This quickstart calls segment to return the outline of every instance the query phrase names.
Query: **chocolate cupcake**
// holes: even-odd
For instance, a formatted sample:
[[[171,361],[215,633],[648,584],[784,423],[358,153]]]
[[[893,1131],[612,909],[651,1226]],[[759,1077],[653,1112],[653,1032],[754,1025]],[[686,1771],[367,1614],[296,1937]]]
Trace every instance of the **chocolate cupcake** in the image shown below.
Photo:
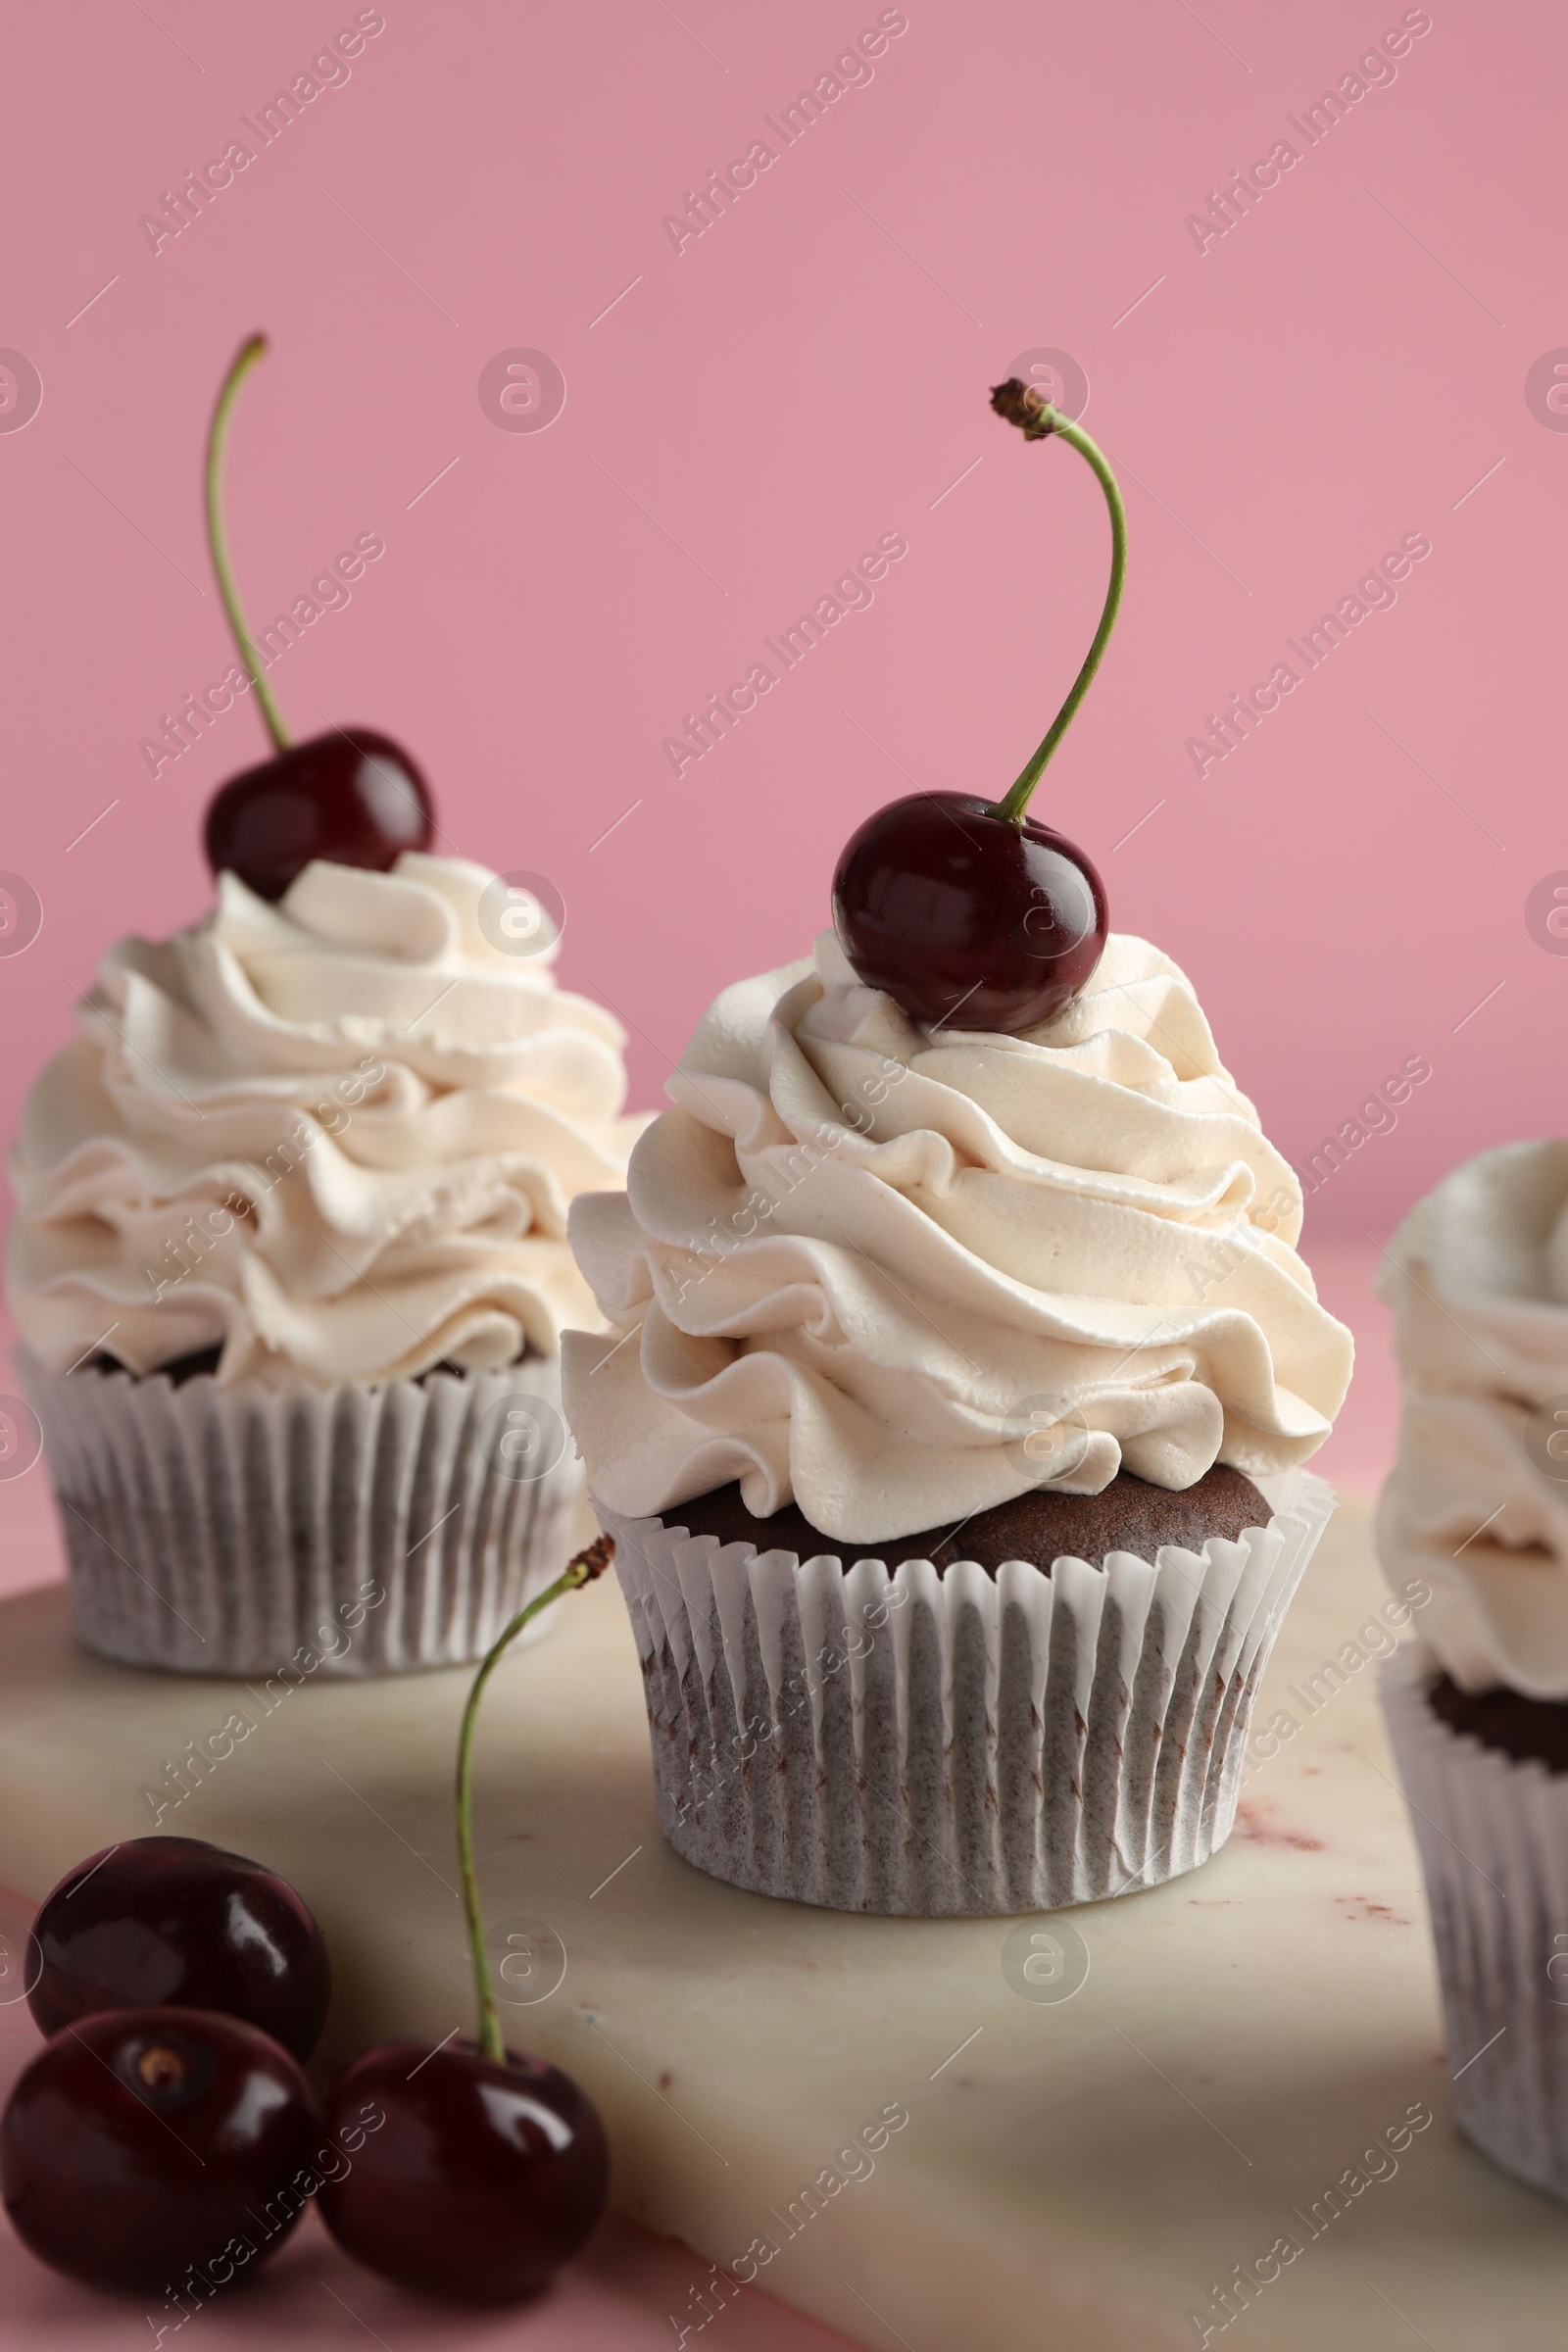
[[[724,992],[706,1018],[668,1088],[674,1104],[636,1144],[624,1195],[589,1195],[572,1206],[570,1238],[611,1330],[564,1337],[564,1400],[633,1617],[645,1676],[661,1821],[676,1850],[733,1884],[842,1908],[929,1914],[1042,1909],[1152,1886],[1203,1860],[1229,1836],[1255,1684],[1333,1497],[1298,1466],[1325,1437],[1349,1378],[1349,1336],[1321,1309],[1296,1250],[1300,1188],[1220,1065],[1196,997],[1176,965],[1142,941],[1112,934],[1094,977],[1059,1012],[1021,1035],[922,1025],[858,977],[829,933],[811,959]]]
[[[87,1647],[125,1662],[202,1673],[367,1675],[473,1659],[560,1561],[583,1489],[561,1410],[559,1333],[594,1310],[564,1238],[569,1199],[619,1182],[638,1122],[623,1119],[622,1031],[610,1012],[556,986],[553,927],[541,908],[523,954],[498,915],[517,899],[503,878],[461,858],[404,854],[386,873],[317,859],[271,904],[225,870],[210,917],[162,944],[129,938],[105,958],[78,1034],[32,1087],[10,1168],[19,1204],[6,1269],[26,1390],[42,1426],[68,1550],[76,1629]]]
[[[1387,1576],[1403,1597],[1418,1601],[1421,1640],[1384,1667],[1384,1702],[1425,1874],[1459,2124],[1498,2165],[1538,2187],[1568,2201],[1568,1144],[1533,1141],[1487,1152],[1453,1170],[1402,1224],[1377,1287],[1394,1306],[1405,1403],[1399,1456],[1380,1498],[1376,1539]]]
[[[1006,1560],[1028,1561],[1047,1574],[1058,1556],[1100,1560],[1111,1549],[1126,1550],[1152,1566],[1166,1544],[1200,1551],[1211,1535],[1238,1541],[1249,1528],[1266,1522],[1270,1508],[1258,1490],[1238,1471],[1215,1465],[1189,1488],[1170,1491],[1123,1470],[1100,1494],[1083,1495],[1038,1487],[976,1514],[956,1528],[932,1528],[873,1544],[847,1544],[814,1528],[794,1502],[760,1520],[748,1509],[738,1481],[679,1506],[678,1517],[690,1537],[712,1536],[720,1545],[749,1541],[760,1551],[791,1550],[804,1559],[832,1551],[846,1568],[873,1556],[892,1571],[906,1561],[928,1560],[940,1575],[960,1559],[973,1561],[994,1576]]]
[[[211,915],[163,943],[128,937],[105,957],[74,1040],[34,1082],[10,1166],[18,1202],[5,1270],[25,1386],[41,1425],[61,1511],[78,1638],[115,1660],[207,1674],[362,1676],[474,1659],[558,1565],[582,1487],[560,1411],[559,1331],[592,1308],[564,1238],[567,1203],[580,1190],[618,1182],[637,1122],[624,1120],[623,1032],[609,1011],[555,985],[560,923],[544,880],[428,854],[438,829],[426,780],[394,740],[363,726],[293,740],[240,603],[222,518],[222,462],[237,391],[268,347],[260,333],[240,345],[215,400],[203,477],[213,568],[239,659],[197,714],[205,726],[247,695],[270,736],[271,756],[224,782],[207,808],[203,842],[219,887]],[[333,566],[333,584],[357,578],[385,543],[367,533]]]

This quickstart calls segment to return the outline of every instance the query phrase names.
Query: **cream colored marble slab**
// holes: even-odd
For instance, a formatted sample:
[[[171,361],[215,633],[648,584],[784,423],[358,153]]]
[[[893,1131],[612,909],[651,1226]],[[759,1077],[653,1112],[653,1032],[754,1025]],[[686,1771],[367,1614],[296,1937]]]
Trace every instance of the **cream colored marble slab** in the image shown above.
[[[546,2000],[511,2011],[514,2040],[546,2050],[588,2083],[610,2125],[619,2207],[726,2265],[776,2246],[758,2275],[771,2292],[875,2347],[1140,2352],[1200,2341],[1195,2310],[1243,2352],[1379,2352],[1425,2339],[1440,2352],[1555,2352],[1568,2340],[1568,2214],[1494,2171],[1452,2132],[1421,1889],[1366,1667],[1312,1713],[1302,1685],[1381,1600],[1361,1504],[1348,1504],[1331,1527],[1289,1621],[1257,1720],[1286,1705],[1301,1726],[1249,1780],[1240,1833],[1208,1868],[1160,1889],[1064,1916],[1090,1954],[1089,1978],[1067,2002],[1023,1998],[1002,1968],[1010,1923],[851,1919],[740,1893],[701,1877],[662,1846],[655,1822],[635,1652],[612,1579],[564,1604],[554,1636],[499,1670],[480,1736],[481,1841],[487,1917],[543,1920],[565,1945],[565,1979]],[[266,1715],[238,1687],[121,1671],[74,1651],[60,1592],[0,1605],[0,1881],[37,1894],[86,1850],[152,1826],[142,1791],[239,1706],[262,1719],[163,1825],[258,1854],[295,1880],[325,1923],[339,1981],[329,2038],[341,2052],[394,2031],[441,2036],[470,2024],[448,1792],[465,1674],[294,1691]],[[1412,2108],[1435,2118],[1313,2238],[1311,2204]],[[1222,2332],[1209,2290],[1285,2234],[1302,2248]],[[688,2342],[744,2342],[743,2311],[698,2334]]]

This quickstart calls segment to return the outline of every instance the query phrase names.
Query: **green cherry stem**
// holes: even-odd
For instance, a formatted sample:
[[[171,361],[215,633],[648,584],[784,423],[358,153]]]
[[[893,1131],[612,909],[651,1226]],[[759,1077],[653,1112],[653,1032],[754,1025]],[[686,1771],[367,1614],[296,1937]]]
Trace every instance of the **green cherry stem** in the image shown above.
[[[1109,512],[1112,541],[1110,578],[1099,626],[1078,675],[1044,739],[999,806],[997,813],[1010,823],[1021,826],[1032,792],[1096,675],[1117,616],[1123,589],[1126,559],[1126,516],[1119,487],[1107,460],[1089,434],[1049,405],[1037,391],[1014,378],[992,390],[992,407],[1033,441],[1054,435],[1066,441],[1085,458],[1101,483]]]
[[[532,1618],[559,1598],[600,1576],[613,1558],[613,1540],[603,1535],[574,1556],[559,1578],[526,1604],[511,1621],[486,1655],[477,1671],[465,1708],[460,1736],[457,1778],[457,1820],[463,1892],[479,2013],[481,2049],[484,2057],[498,2064],[506,2064],[505,2045],[486,1956],[473,1857],[471,1810],[472,1754],[479,1700],[488,1679],[512,1642]]]
[[[235,643],[253,685],[275,750],[280,753],[290,749],[291,739],[266,678],[233,582],[221,507],[221,473],[231,410],[240,386],[251,368],[268,351],[266,336],[258,333],[247,338],[236,354],[219,393],[210,427],[205,471],[206,514],[210,549],[220,591]]]

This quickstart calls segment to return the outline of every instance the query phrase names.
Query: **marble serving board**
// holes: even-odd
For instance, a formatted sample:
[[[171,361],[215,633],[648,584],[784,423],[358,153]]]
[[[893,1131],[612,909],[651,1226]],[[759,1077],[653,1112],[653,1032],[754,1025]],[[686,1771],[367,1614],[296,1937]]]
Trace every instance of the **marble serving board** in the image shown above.
[[[1142,2352],[1207,2341],[1262,2352],[1379,2352],[1423,2340],[1439,2352],[1556,2352],[1568,2339],[1568,2213],[1496,2172],[1454,2133],[1418,1869],[1376,1707],[1372,1648],[1386,1644],[1365,1504],[1349,1501],[1332,1524],[1285,1629],[1256,1721],[1284,1716],[1248,1778],[1237,1836],[1208,1867],[1160,1889],[1027,1923],[851,1918],[737,1892],[699,1874],[663,1846],[656,1822],[635,1649],[613,1578],[562,1604],[554,1634],[498,1670],[482,1721],[477,1778],[484,1912],[513,1988],[508,2034],[582,2078],[603,2110],[615,2153],[614,2202],[648,2228],[679,2236],[718,2268],[671,2327],[671,2341],[747,2342],[746,2278],[871,2347]],[[160,1827],[227,1843],[285,1872],[325,1924],[338,1984],[327,2040],[341,2054],[388,2034],[444,2036],[472,2026],[449,1794],[466,1672],[280,1693],[113,1668],[75,1649],[58,1588],[0,1604],[0,1882],[36,1896],[87,1850]],[[255,1725],[179,1803],[172,1766],[239,1711]],[[1331,2213],[1323,2192],[1352,2170],[1361,2184]]]

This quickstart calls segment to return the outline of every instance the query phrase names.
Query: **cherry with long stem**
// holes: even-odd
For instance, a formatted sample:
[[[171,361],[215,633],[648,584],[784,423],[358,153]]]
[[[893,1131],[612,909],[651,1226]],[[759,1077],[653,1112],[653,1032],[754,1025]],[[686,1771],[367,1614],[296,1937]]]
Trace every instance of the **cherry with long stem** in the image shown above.
[[[485,1950],[473,1853],[471,1804],[473,1745],[480,1698],[492,1673],[511,1644],[532,1619],[565,1593],[593,1581],[609,1566],[613,1555],[613,1540],[603,1535],[571,1560],[559,1578],[514,1615],[480,1663],[468,1695],[460,1730],[456,1792],[458,1843],[465,1909],[474,1978],[483,2056],[497,2064],[506,2064],[506,2049]]]
[[[224,783],[208,808],[204,840],[213,872],[233,871],[259,896],[276,902],[309,863],[318,860],[386,872],[406,851],[428,851],[435,832],[429,789],[416,764],[397,744],[373,729],[339,728],[297,745],[291,739],[239,598],[229,551],[222,502],[223,466],[238,390],[268,348],[266,336],[255,332],[241,344],[220,385],[209,429],[204,477],[207,528],[215,575],[237,650],[274,749],[274,757]],[[343,580],[359,576],[367,561],[384,551],[384,542],[368,533],[314,584],[339,603]],[[281,638],[281,651],[299,633],[301,605],[309,621],[318,616],[315,598],[299,598],[265,636]],[[210,715],[229,707],[215,704],[206,698]]]
[[[1029,801],[1101,665],[1119,610],[1126,568],[1126,514],[1112,468],[1091,436],[1016,378],[992,389],[992,408],[1030,438],[1062,437],[1083,456],[1099,479],[1109,511],[1112,540],[1110,580],[1096,634],[1065,700],[1034,754],[1001,801],[971,793],[922,792],[881,808],[861,825],[841,855],[833,884],[833,921],[846,957],[861,982],[886,994],[923,1030],[1025,1035],[1054,1021],[1094,975],[1108,932],[1108,909],[1101,875],[1081,849],[1028,813]]]
[[[343,2072],[328,2094],[324,2120],[355,2151],[353,2165],[319,2191],[322,2218],[345,2250],[381,2276],[422,2291],[465,2301],[504,2301],[537,2293],[587,2238],[603,2211],[608,2190],[609,2151],[601,2118],[583,2088],[560,2068],[505,2046],[485,1953],[473,1854],[471,1813],[473,1749],[479,1700],[498,1662],[528,1622],[560,1597],[599,1577],[613,1555],[612,1540],[603,1536],[573,1558],[556,1582],[517,1612],[488,1652],[475,1675],[463,1715],[457,1771],[457,1819],[464,1900],[480,2024],[479,2041],[391,2042],[368,2051]]]

